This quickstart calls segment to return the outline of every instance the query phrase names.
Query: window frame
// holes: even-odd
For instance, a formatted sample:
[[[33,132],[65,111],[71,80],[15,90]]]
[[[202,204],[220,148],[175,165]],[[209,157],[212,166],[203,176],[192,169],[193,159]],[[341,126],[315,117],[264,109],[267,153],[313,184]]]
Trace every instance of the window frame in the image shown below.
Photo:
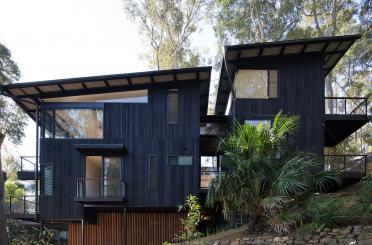
[[[167,156],[167,165],[172,166],[176,166],[189,167],[194,165],[194,156],[192,154],[186,155],[187,154],[177,155],[171,154]],[[179,164],[179,157],[191,157],[191,164],[189,165]],[[169,158],[171,157],[177,157],[177,164],[170,164],[169,162]]]
[[[173,89],[168,89],[167,94],[167,120],[168,124],[175,125],[173,124],[178,124],[179,120],[179,114],[180,116],[179,109],[179,90],[178,88],[171,88]],[[171,121],[170,118],[170,109],[169,105],[170,101],[170,95],[172,94],[176,94],[176,99],[177,97],[176,103],[177,103],[175,107],[176,109],[176,119],[175,121]]]
[[[40,165],[40,196],[45,197],[52,197],[54,192],[54,171],[53,164],[51,163],[43,163],[41,164]],[[51,193],[49,194],[45,194],[45,175],[44,171],[45,167],[51,167]]]
[[[155,191],[157,189],[158,185],[158,167],[159,159],[158,155],[154,154],[150,154],[149,156],[149,160],[148,169],[149,170],[148,175],[148,184],[147,186],[149,191]],[[156,174],[155,179],[155,185],[153,186],[151,185],[152,181],[151,170],[151,158],[153,158],[153,156],[156,160],[156,164],[155,173]]]
[[[40,105],[41,117],[42,124],[38,126],[40,126],[40,133],[41,139],[65,140],[71,140],[92,139],[97,140],[104,139],[105,137],[105,126],[104,128],[105,122],[105,114],[104,103],[98,102],[83,102],[79,103],[73,102],[51,102],[49,103],[44,103]],[[55,135],[56,132],[55,127],[56,122],[55,117],[56,115],[55,110],[62,110],[64,109],[93,109],[102,110],[102,137],[100,138],[56,138]],[[52,125],[52,137],[46,138],[45,137],[45,111],[47,111],[48,110],[52,110],[53,112]]]
[[[239,70],[250,70],[254,71],[261,70],[266,70],[267,74],[267,86],[266,97],[264,98],[249,98],[243,97],[245,98],[238,97],[236,96],[236,99],[242,99],[257,100],[261,100],[276,99],[280,98],[280,69],[277,67],[240,67],[236,69],[236,70],[233,81],[234,81],[233,88],[234,86],[235,94],[236,94],[236,86],[235,79],[236,75]],[[270,71],[274,71],[272,70],[277,71],[277,96],[275,97],[270,97]]]

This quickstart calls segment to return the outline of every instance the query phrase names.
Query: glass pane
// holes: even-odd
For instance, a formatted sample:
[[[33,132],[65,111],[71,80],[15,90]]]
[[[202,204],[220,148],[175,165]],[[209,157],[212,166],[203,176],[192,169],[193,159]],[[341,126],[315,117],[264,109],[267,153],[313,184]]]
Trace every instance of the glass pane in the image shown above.
[[[246,120],[245,119],[244,124],[248,124],[256,127],[260,124],[266,125],[266,126],[270,127],[271,125],[271,121],[269,120]]]
[[[55,112],[55,138],[103,138],[103,109],[56,109]]]
[[[202,123],[204,122],[200,123],[200,134],[203,135],[224,135],[227,129],[227,127],[226,123]]]
[[[268,98],[268,70],[238,70],[235,77],[236,97],[239,98]]]
[[[217,156],[201,156],[201,171],[217,171]]]
[[[178,165],[182,165],[184,166],[188,165],[192,165],[192,156],[179,156],[178,159]]]
[[[88,197],[99,197],[101,192],[100,190],[101,188],[101,180],[103,171],[102,168],[102,157],[100,156],[86,156],[85,177],[85,195]]]
[[[51,196],[52,195],[53,185],[53,170],[51,165],[46,165],[41,167],[43,167],[43,194],[47,196]]]
[[[44,129],[44,138],[53,138],[53,110],[45,110],[43,114],[44,116],[43,125],[42,125]]]
[[[103,174],[104,179],[103,184],[104,182],[104,189],[103,187],[105,197],[116,197],[121,196],[120,172],[121,168],[121,158],[119,157],[104,157],[104,170]]]

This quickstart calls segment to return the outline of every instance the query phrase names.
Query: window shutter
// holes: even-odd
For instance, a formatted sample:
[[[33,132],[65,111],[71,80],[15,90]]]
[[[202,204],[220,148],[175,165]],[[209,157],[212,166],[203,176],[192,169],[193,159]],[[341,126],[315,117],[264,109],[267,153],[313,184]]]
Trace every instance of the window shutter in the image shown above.
[[[154,190],[156,188],[157,182],[157,156],[153,155],[149,157],[149,181],[148,186],[149,190]]]
[[[42,194],[46,196],[52,196],[53,190],[53,170],[52,165],[42,165]]]
[[[269,98],[278,98],[278,70],[269,70]]]
[[[171,123],[177,123],[178,119],[178,90],[176,89],[172,89],[168,91],[168,122]]]

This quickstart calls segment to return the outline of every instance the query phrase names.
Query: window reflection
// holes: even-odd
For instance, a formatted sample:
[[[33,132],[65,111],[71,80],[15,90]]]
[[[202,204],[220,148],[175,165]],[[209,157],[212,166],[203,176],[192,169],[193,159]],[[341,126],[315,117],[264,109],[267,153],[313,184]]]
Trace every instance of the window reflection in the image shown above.
[[[94,108],[95,109],[66,109],[44,110],[44,138],[52,138],[54,133],[54,138],[62,139],[67,138],[103,138],[103,110]]]

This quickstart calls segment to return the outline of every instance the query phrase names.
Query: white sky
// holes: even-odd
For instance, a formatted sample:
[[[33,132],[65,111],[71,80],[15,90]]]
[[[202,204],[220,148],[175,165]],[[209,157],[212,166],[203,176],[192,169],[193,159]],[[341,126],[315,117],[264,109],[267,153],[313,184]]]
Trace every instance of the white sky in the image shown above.
[[[124,13],[122,0],[0,0],[0,41],[11,50],[13,58],[18,64],[22,74],[20,82],[26,82],[52,79],[142,71],[150,70],[145,61],[141,61],[140,56],[146,48],[144,42],[138,34],[137,26],[129,21]],[[203,50],[208,50],[207,58],[213,58],[216,53],[216,42],[212,27],[203,23],[203,31],[193,36],[193,46]],[[21,155],[35,155],[35,124],[30,120],[29,124],[25,131],[26,135],[21,146],[14,147],[7,141],[4,149]]]

